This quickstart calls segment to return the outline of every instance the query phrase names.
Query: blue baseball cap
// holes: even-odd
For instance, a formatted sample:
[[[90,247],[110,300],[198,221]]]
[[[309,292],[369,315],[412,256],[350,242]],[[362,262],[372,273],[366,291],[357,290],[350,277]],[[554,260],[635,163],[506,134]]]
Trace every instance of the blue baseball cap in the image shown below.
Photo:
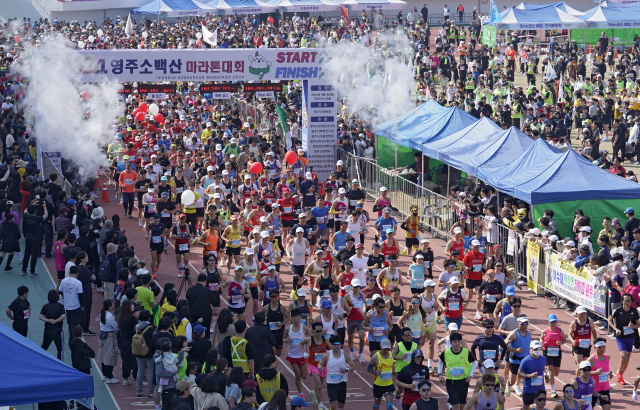
[[[326,300],[322,301],[322,308],[332,308],[332,304],[330,300]]]
[[[634,213],[634,209],[630,207],[626,209],[625,212],[626,213]]]
[[[505,291],[506,295],[510,296],[514,296],[515,294],[515,287],[513,286],[508,286]]]
[[[548,322],[557,322],[558,320],[557,316],[555,314],[551,314],[549,315],[548,316]]]
[[[193,331],[194,333],[199,335],[204,333],[206,330],[207,329],[203,326],[201,325],[197,325],[193,327]]]
[[[293,406],[297,406],[308,407],[309,405],[309,403],[305,401],[303,397],[299,396],[296,396],[292,399],[291,404]]]
[[[393,228],[389,228],[384,231],[388,234],[390,233],[394,233],[394,229]]]
[[[74,201],[76,200],[70,199],[67,201],[67,205],[71,205],[71,206],[76,204],[78,202]]]

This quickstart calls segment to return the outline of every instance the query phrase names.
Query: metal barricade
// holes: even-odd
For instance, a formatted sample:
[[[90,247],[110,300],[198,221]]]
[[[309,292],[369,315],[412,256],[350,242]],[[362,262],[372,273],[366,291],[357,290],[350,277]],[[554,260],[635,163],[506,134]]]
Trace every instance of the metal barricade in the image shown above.
[[[72,185],[65,177],[61,170],[56,166],[46,153],[42,152],[41,157],[42,164],[41,175],[47,179],[52,173],[57,174],[57,181],[67,195],[67,197],[71,197],[71,191]]]

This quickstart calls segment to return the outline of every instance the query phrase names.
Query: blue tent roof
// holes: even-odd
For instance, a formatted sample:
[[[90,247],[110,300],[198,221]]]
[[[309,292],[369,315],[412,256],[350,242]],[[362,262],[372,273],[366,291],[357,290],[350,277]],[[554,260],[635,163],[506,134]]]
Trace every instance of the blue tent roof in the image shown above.
[[[534,140],[516,128],[512,127],[507,130],[500,132],[495,139],[492,139],[477,150],[476,154],[463,163],[462,170],[472,175],[479,176],[479,167],[488,172],[493,172],[506,166],[512,160],[517,158],[534,144]]]
[[[493,121],[484,117],[461,130],[452,134],[439,136],[430,140],[422,145],[422,151],[425,156],[440,160],[460,170],[467,159],[475,155],[478,145],[489,140],[495,135],[502,131]]]
[[[627,28],[632,26],[624,24],[637,24],[637,21],[640,20],[640,4],[633,3],[631,4],[617,4],[613,7],[606,5],[600,5],[588,11],[582,16],[580,18],[586,22],[586,28]]]
[[[514,186],[513,195],[532,204],[536,204],[583,200],[632,199],[640,198],[640,185],[615,175],[595,166],[572,149],[558,157],[554,157],[555,161],[537,175],[533,175],[528,181],[519,186]]]
[[[20,335],[4,324],[0,323],[0,346],[2,346],[2,355],[0,355],[0,367],[6,375],[0,385],[0,406],[18,405],[63,400],[92,397],[94,396],[93,376],[81,372],[60,361],[30,340]]]
[[[206,3],[208,6],[216,8],[218,14],[255,13],[270,13],[275,11],[281,0],[213,0]]]
[[[548,8],[557,8],[570,14],[575,16],[579,16],[585,13],[575,9],[568,5],[563,1],[554,3],[546,4],[541,4],[527,3],[523,2],[514,8],[525,10],[536,10]]]
[[[164,17],[186,17],[196,15],[205,15],[208,13],[214,14],[216,10],[212,7],[197,1],[198,0],[152,0],[151,2],[132,10],[132,14],[143,14],[158,15]]]
[[[442,108],[438,109],[433,106],[438,103],[429,101],[405,115],[377,126],[376,129],[377,134],[386,138],[402,146],[410,148],[415,150],[422,151],[422,144],[430,140],[439,136],[446,136],[460,130],[476,121],[476,118],[460,109],[456,107],[450,108]]]
[[[488,21],[484,20],[482,24],[490,24],[495,25],[497,29],[571,29],[583,27],[584,23],[581,19],[556,7],[548,7],[534,10],[526,9],[510,8],[500,13],[500,22],[494,20]]]

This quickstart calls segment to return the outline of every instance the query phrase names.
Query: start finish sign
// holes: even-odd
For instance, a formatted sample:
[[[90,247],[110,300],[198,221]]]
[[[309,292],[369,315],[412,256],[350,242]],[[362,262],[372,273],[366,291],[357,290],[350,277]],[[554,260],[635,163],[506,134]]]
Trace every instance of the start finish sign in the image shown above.
[[[85,82],[98,82],[103,77],[120,82],[145,81],[153,82],[174,81],[262,81],[319,79],[324,76],[321,64],[326,58],[322,49],[298,49],[294,50],[261,48],[255,49],[164,50],[129,50],[77,51],[82,57],[82,66],[77,68],[80,75],[79,80]]]

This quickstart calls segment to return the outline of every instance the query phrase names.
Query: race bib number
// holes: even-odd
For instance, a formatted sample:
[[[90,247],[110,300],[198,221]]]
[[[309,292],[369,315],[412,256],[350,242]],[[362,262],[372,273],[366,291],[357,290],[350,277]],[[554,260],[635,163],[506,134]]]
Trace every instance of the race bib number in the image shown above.
[[[24,310],[23,313],[23,318],[25,319],[29,319],[30,316],[29,311],[30,310]]]
[[[487,360],[489,359],[494,360],[496,357],[496,350],[484,350],[483,353],[484,359]]]
[[[422,334],[420,330],[413,330],[412,333],[412,337],[415,339],[421,338]]]
[[[266,198],[266,200],[265,201],[267,205],[269,205],[273,204],[273,199],[271,198]]]
[[[402,316],[392,316],[392,324],[397,324],[401,317]]]
[[[543,377],[536,377],[531,379],[531,386],[542,386],[543,384]]]
[[[300,323],[301,323],[302,326],[306,326],[307,322],[307,319],[306,318],[302,318]]]
[[[605,383],[609,381],[609,375],[608,373],[605,373],[598,375],[598,381],[601,383]]]
[[[590,394],[588,395],[582,395],[581,398],[587,404],[592,402],[592,395]]]
[[[581,339],[583,340],[579,340],[579,347],[582,348],[589,348],[590,346],[591,341],[588,339]]]
[[[424,263],[426,268],[430,268],[430,263],[432,262],[427,262],[429,261],[425,262]]]
[[[550,357],[558,357],[559,355],[559,347],[548,347],[547,352],[547,356]]]
[[[482,265],[480,264],[474,264],[473,266],[473,270],[476,272],[478,272],[482,270]]]
[[[293,208],[290,206],[286,207],[284,207],[283,212],[289,214],[287,213],[291,213],[293,212]]]
[[[486,295],[486,302],[489,303],[495,303],[497,302],[496,295]]]
[[[251,274],[246,274],[245,277],[246,282],[251,284],[255,283],[255,277]]]
[[[634,329],[632,327],[628,326],[627,326],[623,328],[623,335],[628,335],[633,334]]]
[[[178,187],[180,188],[176,188],[176,192],[179,194],[183,192],[184,190],[184,188],[182,187]],[[228,191],[230,191],[229,189]]]
[[[270,169],[269,171],[269,175],[272,176],[274,176],[276,173],[276,169]]]
[[[168,212],[162,212],[161,215],[162,218],[170,218],[171,216],[172,215]]]
[[[460,309],[460,305],[459,302],[452,302],[454,303],[449,303],[449,310],[454,311],[456,311]]]
[[[384,328],[382,327],[374,327],[372,330],[374,331],[372,332],[374,336],[383,336],[384,334]]]
[[[357,206],[357,202],[359,201],[355,200],[350,200],[349,203],[349,205],[353,207]]]
[[[134,182],[133,181],[132,179],[125,179],[125,185],[130,185]]]
[[[367,298],[366,301],[366,306],[368,307],[372,307],[373,303],[373,299],[371,298]]]
[[[424,281],[419,279],[412,279],[411,286],[411,288],[417,289],[418,288],[422,288],[424,284]]]
[[[381,269],[372,269],[372,274],[376,276],[381,272]]]
[[[219,284],[217,283],[210,283],[209,285],[209,289],[213,291],[217,289]]]
[[[296,345],[300,345],[302,340],[303,339],[297,338],[293,339],[291,339],[291,344]]]
[[[275,331],[279,330],[278,326],[277,328],[277,323],[275,322],[270,322],[269,325],[270,330]]]
[[[318,224],[323,224],[325,221],[325,217],[323,216],[320,216],[316,217],[316,220]]]
[[[463,376],[464,372],[464,371],[462,367],[452,367],[450,370],[450,374],[452,377],[456,377]]]
[[[344,286],[344,291],[347,293],[351,292],[352,288],[351,285],[346,285],[348,286]]]
[[[162,242],[162,238],[159,236],[153,236],[152,238],[152,242],[155,243],[160,243]]]
[[[155,212],[155,204],[149,204],[148,207],[148,212],[151,213]]]
[[[357,300],[353,302],[353,307],[358,309],[362,309],[363,305],[363,301],[361,300]]]
[[[315,361],[320,362],[324,353],[315,353],[314,358]]]
[[[329,377],[329,382],[333,384],[341,383],[343,380],[343,374],[341,373],[337,373],[335,374],[330,374]]]
[[[392,372],[390,371],[386,371],[381,373],[380,378],[381,381],[388,381],[392,379]]]
[[[240,239],[232,239],[231,241],[231,245],[234,246],[239,246],[240,244]]]
[[[188,251],[189,249],[189,245],[186,243],[182,243],[184,244],[179,244],[178,250],[181,251]]]
[[[232,304],[240,304],[243,300],[243,295],[232,295],[231,300]]]

